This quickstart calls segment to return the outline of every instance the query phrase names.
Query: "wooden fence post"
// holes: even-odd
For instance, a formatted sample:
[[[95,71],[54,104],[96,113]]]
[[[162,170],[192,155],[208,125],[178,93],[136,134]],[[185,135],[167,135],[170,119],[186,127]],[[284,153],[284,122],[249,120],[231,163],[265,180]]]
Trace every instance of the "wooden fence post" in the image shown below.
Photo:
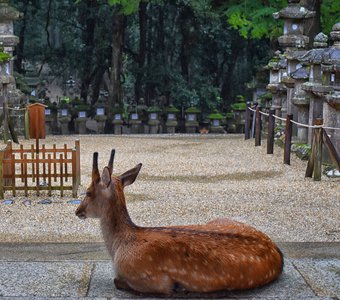
[[[76,154],[76,169],[75,171],[77,175],[77,185],[78,187],[81,183],[81,178],[80,161],[80,141],[78,138],[75,142]]]
[[[316,128],[314,129],[314,133],[315,137],[313,147],[315,152],[315,158],[313,171],[314,175],[314,181],[319,181],[321,180],[322,168],[322,144],[323,132],[323,128],[319,127],[321,128]],[[317,119],[314,121],[314,125],[323,125],[323,119]]]
[[[247,107],[245,113],[245,140],[251,139],[250,138],[250,112],[249,108],[250,104],[251,103],[247,102]]]
[[[4,151],[6,150],[2,149],[0,151],[0,199],[4,199],[4,187],[3,170],[3,163]]]
[[[286,120],[285,135],[284,155],[284,164],[286,164],[290,165],[291,143],[292,137],[292,124],[291,120],[293,119],[293,115],[291,114],[287,114]]]
[[[256,108],[256,114],[255,119],[256,117],[255,134],[255,146],[260,146],[261,144],[261,118],[260,109],[258,105]]]
[[[272,110],[269,111],[268,124],[268,128],[267,145],[267,154],[273,154],[274,148],[274,138],[275,120],[274,116],[275,110],[270,109]]]

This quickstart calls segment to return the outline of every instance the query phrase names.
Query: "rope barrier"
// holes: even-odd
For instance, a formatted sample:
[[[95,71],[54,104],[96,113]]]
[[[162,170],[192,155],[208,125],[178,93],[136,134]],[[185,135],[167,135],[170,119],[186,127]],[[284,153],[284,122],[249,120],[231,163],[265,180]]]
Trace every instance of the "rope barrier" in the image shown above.
[[[324,126],[325,125],[311,125],[300,123],[296,121],[292,120],[289,120],[293,123],[298,126],[308,128],[313,128],[311,129],[318,128],[322,128],[330,130],[340,130],[340,128]],[[282,121],[286,121],[286,119],[275,115],[273,115],[273,117]],[[257,110],[250,108],[252,107],[248,107],[249,110],[255,113],[256,111]],[[269,116],[269,114],[265,113],[260,111],[261,114],[267,116]]]
[[[24,111],[27,109],[25,108],[16,108],[8,107],[8,110],[20,111]]]

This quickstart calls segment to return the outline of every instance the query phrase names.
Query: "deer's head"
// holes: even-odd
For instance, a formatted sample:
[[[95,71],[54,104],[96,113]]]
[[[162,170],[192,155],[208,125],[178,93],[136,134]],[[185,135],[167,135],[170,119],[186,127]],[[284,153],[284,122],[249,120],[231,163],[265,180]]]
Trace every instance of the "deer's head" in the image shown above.
[[[141,168],[142,164],[139,164],[135,167],[119,176],[112,176],[114,155],[116,150],[112,150],[108,165],[103,169],[101,177],[98,168],[98,154],[96,151],[93,155],[92,181],[86,191],[86,195],[77,209],[75,213],[80,219],[93,218],[101,218],[108,210],[109,206],[113,206],[120,201],[125,201],[124,198],[123,188],[128,185],[132,184],[135,180]],[[124,205],[126,203],[119,203]]]

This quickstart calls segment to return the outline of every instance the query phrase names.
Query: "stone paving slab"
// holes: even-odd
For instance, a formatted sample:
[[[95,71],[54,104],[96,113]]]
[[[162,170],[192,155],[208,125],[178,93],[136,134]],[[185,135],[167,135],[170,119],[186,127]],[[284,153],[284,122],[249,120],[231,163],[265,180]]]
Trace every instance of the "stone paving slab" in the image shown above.
[[[116,290],[113,284],[113,271],[111,261],[105,262],[0,262],[0,297],[30,297],[34,298],[39,297],[82,298],[87,297],[97,299],[103,298],[120,299],[131,299],[140,297]],[[223,294],[223,298],[234,299],[336,299],[340,294],[339,288],[340,284],[339,278],[340,260],[330,260],[326,261],[320,260],[286,260],[284,271],[280,279],[268,286],[250,291],[233,293]]]
[[[128,293],[116,290],[113,284],[113,267],[110,259],[105,251],[105,247],[101,243],[91,244],[39,244],[17,245],[0,243],[0,298],[9,300],[26,299],[114,299],[146,299]],[[289,299],[340,300],[340,268],[339,243],[327,243],[323,245],[319,243],[304,245],[299,243],[298,245],[288,244],[281,246],[286,256],[284,271],[279,280],[265,287],[245,292],[230,292],[218,295],[218,298],[232,299],[277,300]],[[181,299],[202,298],[197,295],[179,295]],[[216,299],[217,295],[205,298]],[[153,299],[150,295],[149,299]]]

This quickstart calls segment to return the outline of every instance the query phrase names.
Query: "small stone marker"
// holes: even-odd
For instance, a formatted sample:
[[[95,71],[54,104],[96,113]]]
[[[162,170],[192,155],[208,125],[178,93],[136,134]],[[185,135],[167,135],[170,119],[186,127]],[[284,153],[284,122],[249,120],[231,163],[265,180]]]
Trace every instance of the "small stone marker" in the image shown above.
[[[9,204],[13,204],[14,202],[15,201],[8,199],[6,199],[2,201],[2,203],[8,205]]]
[[[81,200],[75,199],[73,200],[71,200],[66,203],[73,204],[80,204],[81,202]]]
[[[39,200],[38,204],[51,204],[52,202],[52,201],[48,199],[45,199],[40,201]]]
[[[32,204],[31,201],[32,200],[26,200],[21,203],[26,206],[30,206]]]

